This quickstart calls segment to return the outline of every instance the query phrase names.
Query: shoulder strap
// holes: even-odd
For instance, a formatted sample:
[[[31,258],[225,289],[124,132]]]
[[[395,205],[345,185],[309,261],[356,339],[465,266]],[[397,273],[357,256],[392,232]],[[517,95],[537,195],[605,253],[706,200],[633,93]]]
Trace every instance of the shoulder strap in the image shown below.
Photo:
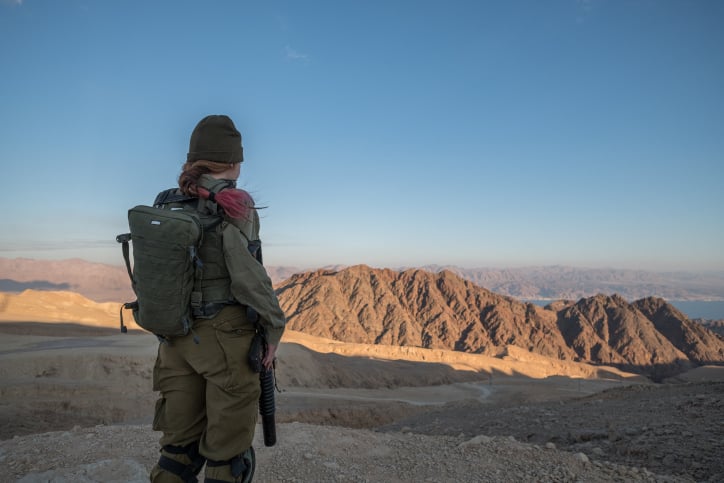
[[[170,188],[159,193],[156,198],[153,204],[154,207],[159,207],[164,204],[182,202],[189,201],[195,198],[184,194],[177,188]]]
[[[170,188],[159,193],[153,203],[154,207],[160,208],[164,205],[174,203],[184,203],[196,201],[195,210],[201,214],[207,213],[213,217],[213,221],[203,223],[204,231],[213,231],[223,220],[218,206],[215,202],[198,197],[190,196],[184,194],[177,188]]]

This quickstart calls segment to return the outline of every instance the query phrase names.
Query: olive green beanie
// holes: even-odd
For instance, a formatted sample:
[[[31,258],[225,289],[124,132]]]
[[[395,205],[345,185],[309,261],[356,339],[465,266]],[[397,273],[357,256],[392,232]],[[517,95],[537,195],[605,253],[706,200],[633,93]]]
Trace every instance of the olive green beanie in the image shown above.
[[[205,160],[223,163],[239,163],[243,161],[243,148],[241,142],[241,135],[230,118],[225,115],[210,115],[200,120],[191,134],[187,163],[199,160]]]

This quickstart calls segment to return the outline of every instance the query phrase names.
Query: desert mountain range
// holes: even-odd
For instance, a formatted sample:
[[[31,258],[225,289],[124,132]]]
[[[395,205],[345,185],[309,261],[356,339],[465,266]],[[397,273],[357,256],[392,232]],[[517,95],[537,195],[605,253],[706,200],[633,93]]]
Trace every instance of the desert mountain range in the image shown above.
[[[724,300],[724,272],[655,272],[636,270],[604,269],[591,269],[560,266],[531,267],[506,269],[492,268],[464,268],[452,266],[432,265],[418,268],[434,273],[447,270],[495,293],[523,299],[574,300],[602,293],[607,294],[617,293],[628,300],[654,296],[670,300]],[[118,265],[112,265],[90,262],[78,259],[60,260],[39,260],[20,258],[0,258],[0,292],[18,293],[25,289],[73,291],[99,302],[126,300],[132,297],[127,274],[119,251]],[[309,271],[300,268],[284,266],[267,266],[267,271],[275,284],[283,282],[294,274]],[[325,267],[325,269],[340,270],[343,266]]]
[[[658,379],[689,369],[695,365],[724,363],[724,340],[700,325],[693,322],[663,299],[651,297],[629,303],[619,295],[599,295],[574,301],[558,301],[544,308],[494,293],[448,271],[435,273],[414,269],[401,272],[358,265],[340,270],[321,270],[295,275],[277,286],[279,300],[288,318],[288,328],[309,334],[346,342],[408,346],[450,350],[495,356],[509,344],[537,354],[558,359],[610,365]]]
[[[698,365],[724,363],[724,342],[721,337],[692,321],[660,297],[646,297],[630,303],[622,296],[600,294],[575,300],[560,300],[543,307],[493,292],[449,270],[434,272],[417,269],[399,271],[358,265],[341,269],[326,269],[296,274],[276,285],[278,295],[289,322],[290,329],[343,342],[429,348],[495,356],[511,345],[539,355],[564,360],[610,365],[658,379],[682,372]],[[115,303],[132,300],[125,268],[81,261],[45,261],[0,259],[0,278],[6,286],[3,291],[26,287],[44,290],[57,289],[78,292],[85,286],[84,296],[103,300],[111,297]],[[117,305],[110,303],[94,308],[107,314],[117,311]],[[71,306],[46,308],[49,321],[52,313],[72,310]],[[43,296],[38,294],[33,302],[16,300],[12,303],[42,303]],[[1,306],[11,300],[4,296]]]

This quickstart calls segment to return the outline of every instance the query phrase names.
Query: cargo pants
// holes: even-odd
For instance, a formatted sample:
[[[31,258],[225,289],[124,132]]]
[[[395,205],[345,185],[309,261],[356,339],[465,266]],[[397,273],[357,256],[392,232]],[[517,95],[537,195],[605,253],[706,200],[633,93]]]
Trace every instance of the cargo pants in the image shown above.
[[[161,446],[182,447],[198,444],[198,453],[209,460],[222,461],[229,460],[249,449],[252,443],[258,414],[258,401],[260,393],[259,375],[250,369],[247,357],[255,329],[247,317],[244,305],[225,306],[213,319],[195,319],[193,333],[160,344],[153,375],[153,389],[161,392],[156,404],[153,425],[154,430],[163,432],[160,442]],[[217,480],[234,482],[229,465],[207,467],[206,476]],[[151,473],[151,482],[157,483],[184,481],[174,474],[161,468],[156,464]],[[161,450],[162,455],[185,465],[192,461],[188,455]]]

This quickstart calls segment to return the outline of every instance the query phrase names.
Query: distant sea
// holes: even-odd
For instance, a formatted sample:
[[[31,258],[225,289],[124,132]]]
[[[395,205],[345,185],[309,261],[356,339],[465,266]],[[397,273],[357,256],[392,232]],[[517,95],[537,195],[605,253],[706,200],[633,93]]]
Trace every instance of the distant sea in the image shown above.
[[[720,320],[724,319],[724,301],[668,301],[674,306],[690,318],[701,318],[711,320]]]
[[[701,318],[711,320],[720,320],[724,319],[724,301],[682,301],[668,300],[668,302],[686,315],[691,319]],[[537,305],[544,306],[549,304],[552,300],[525,300]]]

